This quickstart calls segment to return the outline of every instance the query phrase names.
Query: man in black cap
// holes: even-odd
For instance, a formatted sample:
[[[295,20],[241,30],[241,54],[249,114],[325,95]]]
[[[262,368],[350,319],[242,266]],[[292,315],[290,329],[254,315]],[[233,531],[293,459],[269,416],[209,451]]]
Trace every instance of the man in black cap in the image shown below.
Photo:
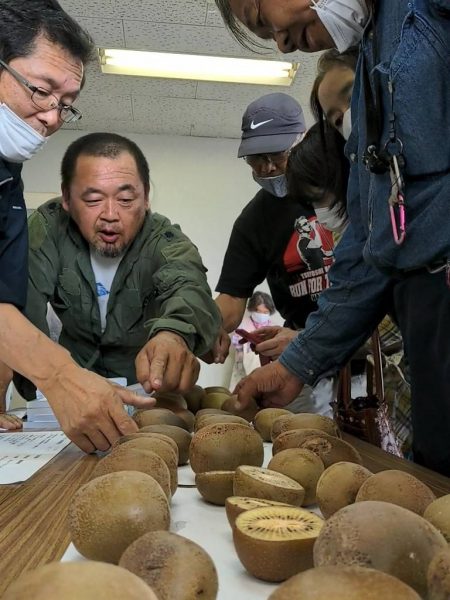
[[[267,353],[274,360],[303,326],[308,315],[316,309],[316,300],[320,292],[328,286],[327,271],[331,264],[333,243],[331,234],[317,222],[315,212],[304,207],[287,195],[285,172],[290,149],[302,140],[306,127],[302,109],[296,100],[282,92],[266,95],[252,102],[245,111],[242,122],[242,138],[237,157],[244,158],[251,168],[254,179],[262,188],[244,209],[234,224],[216,291],[220,293],[216,300],[223,318],[223,329],[214,349],[213,362],[224,362],[228,352],[229,342],[228,334],[238,327],[244,314],[247,300],[259,284],[266,278],[276,307],[285,320],[285,328],[268,327],[258,330],[261,341],[271,339]],[[302,410],[316,410],[308,392],[308,400],[297,406]],[[316,259],[313,263],[305,259],[305,249],[314,251]]]

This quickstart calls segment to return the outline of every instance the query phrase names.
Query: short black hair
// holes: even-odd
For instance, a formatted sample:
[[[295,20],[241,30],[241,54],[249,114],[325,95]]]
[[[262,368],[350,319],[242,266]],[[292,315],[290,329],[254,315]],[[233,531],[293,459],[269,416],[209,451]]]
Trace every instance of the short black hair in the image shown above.
[[[321,55],[317,63],[317,75],[314,81],[312,90],[310,96],[310,108],[316,120],[320,122],[324,119],[324,114],[318,98],[318,90],[326,74],[334,68],[348,68],[355,72],[359,53],[358,47],[353,47],[340,54],[336,49],[332,49],[325,52]]]
[[[250,311],[255,311],[259,305],[264,305],[269,311],[271,315],[276,311],[275,306],[272,297],[268,294],[260,290],[256,290],[248,301],[247,308]]]
[[[125,152],[131,154],[134,158],[139,175],[144,186],[145,193],[148,194],[150,189],[150,173],[148,163],[143,153],[137,145],[129,139],[114,133],[109,133],[99,132],[86,135],[79,138],[70,144],[63,157],[61,167],[61,173],[62,187],[63,191],[68,191],[72,182],[74,175],[78,158],[82,155],[86,156],[114,158]]]
[[[292,148],[288,160],[286,174],[289,195],[298,202],[307,207],[313,207],[314,203],[319,203],[329,192],[335,196],[331,206],[339,205],[344,213],[346,209],[346,201],[349,172],[349,162],[344,153],[345,140],[339,132],[329,124],[317,123],[310,128],[301,142]]]
[[[90,61],[94,53],[94,43],[89,34],[71,17],[67,14],[56,0],[0,0],[0,58],[7,63],[16,58],[27,56],[33,52],[37,37],[42,36],[50,42],[58,45],[85,65]]]

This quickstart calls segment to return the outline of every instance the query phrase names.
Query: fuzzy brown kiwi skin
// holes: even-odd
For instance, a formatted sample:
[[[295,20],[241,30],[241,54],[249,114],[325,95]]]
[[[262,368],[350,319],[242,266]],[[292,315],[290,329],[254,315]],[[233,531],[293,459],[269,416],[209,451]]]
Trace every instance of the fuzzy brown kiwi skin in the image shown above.
[[[340,432],[333,419],[322,415],[307,413],[291,413],[291,415],[281,417],[275,420],[272,426],[271,433],[272,442],[282,433],[289,430],[298,429],[317,429],[335,437],[340,437]]]
[[[215,505],[224,506],[227,498],[233,495],[233,489],[234,471],[209,471],[211,472],[197,473],[195,477],[195,482],[199,492],[205,501]]]
[[[323,516],[327,519],[340,509],[354,503],[360,488],[363,484],[372,474],[369,470],[362,466],[355,463],[343,462],[339,462],[331,465],[323,472],[317,483],[316,491],[317,501]]]
[[[298,430],[289,430],[279,435],[276,439],[273,445],[273,453],[274,455],[280,451],[289,448],[303,448],[311,451],[318,455],[324,463],[325,468],[336,462],[353,462],[358,464],[362,464],[362,458],[358,451],[348,443],[341,439],[331,436],[320,430],[308,429],[300,429]]]
[[[430,563],[427,576],[428,600],[448,600],[450,597],[450,546],[447,548],[442,550],[436,554]]]
[[[277,471],[297,481],[305,490],[305,496],[301,506],[307,506],[316,503],[316,493],[317,483],[324,470],[324,465],[321,459],[315,453],[305,449],[297,448],[290,448],[276,454],[271,460],[268,465],[268,469]]]
[[[218,592],[218,578],[215,566],[211,558],[204,549],[194,542],[177,534],[164,531],[159,531],[146,534],[131,544],[122,555],[119,565],[127,569],[144,580],[157,595],[159,600],[215,600]]]
[[[182,428],[165,424],[154,425],[146,426],[140,429],[140,433],[157,433],[166,435],[174,440],[178,446],[179,456],[179,466],[186,464],[189,459],[189,450],[192,438],[191,434]]]

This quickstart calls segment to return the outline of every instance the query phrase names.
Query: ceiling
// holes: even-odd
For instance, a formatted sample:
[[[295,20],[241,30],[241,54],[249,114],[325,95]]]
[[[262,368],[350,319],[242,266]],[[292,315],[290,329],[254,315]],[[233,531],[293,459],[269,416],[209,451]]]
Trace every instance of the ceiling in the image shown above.
[[[128,133],[160,134],[207,137],[239,138],[241,117],[247,105],[255,98],[274,91],[283,91],[292,95],[302,104],[308,124],[313,122],[308,109],[309,94],[315,74],[317,55],[295,53],[288,56],[301,64],[294,83],[288,87],[171,80],[101,74],[99,65],[95,63],[89,67],[86,86],[77,105],[84,114],[81,122],[65,127],[90,131],[117,131]],[[255,54],[241,47],[228,33],[212,0],[60,0],[61,5],[90,32],[97,46],[127,49],[258,58]],[[279,60],[281,55],[271,48],[262,58]]]

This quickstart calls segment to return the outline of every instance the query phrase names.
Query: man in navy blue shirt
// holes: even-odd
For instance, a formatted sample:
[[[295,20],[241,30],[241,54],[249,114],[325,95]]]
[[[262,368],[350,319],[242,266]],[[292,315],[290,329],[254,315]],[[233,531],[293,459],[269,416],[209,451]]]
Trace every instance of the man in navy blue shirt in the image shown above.
[[[81,119],[81,114],[73,105],[79,95],[84,79],[84,67],[92,55],[93,45],[91,38],[54,0],[0,0],[0,299],[0,378],[9,377],[11,369],[29,378],[46,396],[65,433],[85,451],[106,450],[120,435],[136,431],[136,426],[123,409],[123,402],[138,404],[138,398],[127,391],[114,387],[102,378],[77,366],[66,350],[56,344],[27,321],[21,312],[25,305],[27,292],[27,257],[28,253],[26,214],[21,177],[22,163],[32,157],[63,124]]]

